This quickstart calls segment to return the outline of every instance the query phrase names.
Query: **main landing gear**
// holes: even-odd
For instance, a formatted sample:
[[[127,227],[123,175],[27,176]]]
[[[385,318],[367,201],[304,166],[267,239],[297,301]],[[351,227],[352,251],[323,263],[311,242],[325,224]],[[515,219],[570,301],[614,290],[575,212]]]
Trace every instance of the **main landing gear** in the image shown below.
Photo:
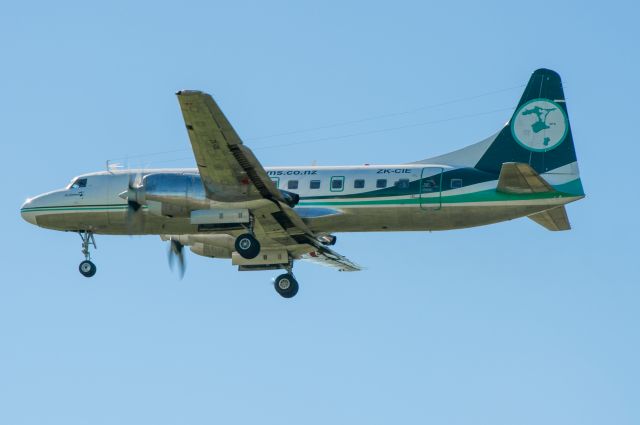
[[[237,237],[235,243],[235,249],[243,258],[248,259],[253,259],[259,254],[260,250],[260,244],[258,240],[250,233],[246,233]]]
[[[288,265],[284,267],[287,272],[276,277],[273,282],[275,290],[278,294],[284,298],[292,298],[297,294],[299,289],[299,285],[297,281],[293,275],[293,260],[290,260]]]
[[[237,253],[242,257],[249,260],[255,258],[259,255],[261,247],[260,243],[254,235],[253,228],[253,217],[251,217],[249,225],[248,232],[237,236],[234,246]],[[288,264],[284,267],[287,271],[287,273],[282,274],[274,279],[274,288],[278,294],[285,298],[292,298],[298,293],[299,287],[298,283],[292,274],[293,262],[291,259]]]
[[[253,230],[254,224],[254,219],[251,215],[249,225],[249,232],[241,235],[236,238],[235,243],[235,249],[237,253],[241,256],[246,259],[252,259],[258,256],[261,248],[259,241],[255,238]]]
[[[80,231],[79,234],[82,240],[82,252],[85,256],[85,260],[80,263],[79,268],[80,273],[84,276],[88,278],[94,276],[96,273],[97,269],[94,263],[90,259],[90,255],[89,246],[93,244],[93,247],[97,249],[93,232],[89,231]]]
[[[274,288],[278,294],[285,298],[292,298],[298,293],[299,287],[297,280],[294,277],[292,272],[293,262],[290,260],[289,264],[284,266],[287,271],[288,272],[280,275],[274,279]],[[248,233],[242,234],[237,237],[235,241],[235,249],[238,254],[244,258],[249,260],[257,257],[260,252],[261,247],[259,242],[253,234],[251,225]]]
[[[299,290],[299,286],[297,281],[290,272],[281,275],[277,277],[274,281],[274,288],[278,294],[285,298],[291,298],[295,296]]]

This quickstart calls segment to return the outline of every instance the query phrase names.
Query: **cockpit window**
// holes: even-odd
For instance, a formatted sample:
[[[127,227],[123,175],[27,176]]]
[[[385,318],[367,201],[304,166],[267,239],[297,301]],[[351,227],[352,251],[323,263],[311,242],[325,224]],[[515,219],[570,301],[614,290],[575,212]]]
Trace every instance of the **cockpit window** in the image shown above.
[[[77,189],[81,188],[85,188],[87,183],[87,179],[85,178],[78,178],[80,179],[76,179],[70,186],[70,188]]]

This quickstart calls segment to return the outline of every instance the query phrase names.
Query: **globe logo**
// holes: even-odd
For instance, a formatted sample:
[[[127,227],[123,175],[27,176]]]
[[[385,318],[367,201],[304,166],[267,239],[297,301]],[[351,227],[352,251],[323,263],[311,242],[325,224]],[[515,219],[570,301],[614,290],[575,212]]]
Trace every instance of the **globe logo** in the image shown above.
[[[547,99],[533,99],[521,106],[514,115],[511,125],[511,129],[513,137],[520,145],[529,150],[537,152],[543,152],[551,150],[560,145],[564,140],[567,134],[568,128],[566,115],[561,106],[557,103]]]

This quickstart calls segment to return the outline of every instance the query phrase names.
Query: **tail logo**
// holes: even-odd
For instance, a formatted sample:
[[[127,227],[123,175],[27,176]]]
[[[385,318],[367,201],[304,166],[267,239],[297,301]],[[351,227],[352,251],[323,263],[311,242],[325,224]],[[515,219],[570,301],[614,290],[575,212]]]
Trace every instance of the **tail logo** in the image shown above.
[[[552,150],[561,144],[564,140],[568,131],[568,121],[565,113],[563,109],[559,104],[548,99],[539,99],[541,98],[528,101],[517,110],[511,124],[511,131],[514,139],[522,146],[530,151],[541,152]]]

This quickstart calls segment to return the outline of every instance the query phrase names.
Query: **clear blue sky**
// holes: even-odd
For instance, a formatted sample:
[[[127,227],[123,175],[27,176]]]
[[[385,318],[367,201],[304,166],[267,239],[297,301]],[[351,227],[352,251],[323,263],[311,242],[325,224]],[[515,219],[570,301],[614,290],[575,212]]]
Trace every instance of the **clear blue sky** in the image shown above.
[[[6,2],[0,15],[0,139],[4,150],[0,301],[0,424],[350,424],[640,424],[640,285],[637,171],[640,158],[638,125],[640,11],[634,2],[343,2],[123,2],[78,2]],[[417,108],[522,85],[538,67],[549,67],[562,74],[587,199],[567,207],[574,230],[554,234],[525,219],[480,228],[440,233],[341,234],[337,249],[368,269],[351,275],[299,262],[295,268],[302,287],[295,300],[283,301],[269,285],[273,272],[239,273],[228,263],[189,255],[187,274],[182,282],[168,270],[165,245],[156,237],[97,237],[97,277],[87,281],[76,270],[81,257],[79,237],[37,228],[22,221],[18,209],[26,197],[63,186],[76,174],[103,169],[106,159],[180,149],[185,151],[131,160],[130,165],[192,166],[188,141],[174,92],[187,87],[213,93],[238,131],[265,165],[393,163],[416,160],[449,151],[486,137],[507,121],[511,111],[489,112],[515,106],[522,88],[407,114],[325,129],[318,127]],[[483,115],[345,138],[334,137],[478,114]],[[316,130],[269,138],[263,136],[311,128]],[[273,147],[322,138],[326,141]]]

